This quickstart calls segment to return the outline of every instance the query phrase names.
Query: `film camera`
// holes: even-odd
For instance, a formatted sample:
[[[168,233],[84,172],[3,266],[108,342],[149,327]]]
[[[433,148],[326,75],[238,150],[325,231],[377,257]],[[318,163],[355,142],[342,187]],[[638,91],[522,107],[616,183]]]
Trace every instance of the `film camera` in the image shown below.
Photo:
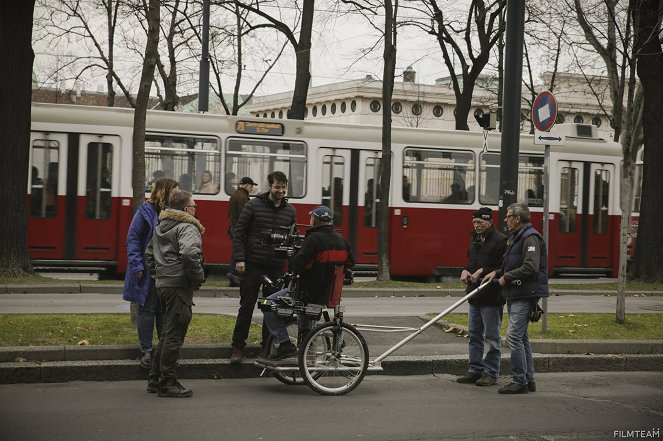
[[[298,233],[296,229],[296,224],[294,224],[290,227],[282,227],[282,231],[276,230],[266,230],[261,232],[261,240],[262,244],[272,247],[274,249],[276,257],[281,258],[287,258],[293,256],[301,247],[304,240],[305,236]]]

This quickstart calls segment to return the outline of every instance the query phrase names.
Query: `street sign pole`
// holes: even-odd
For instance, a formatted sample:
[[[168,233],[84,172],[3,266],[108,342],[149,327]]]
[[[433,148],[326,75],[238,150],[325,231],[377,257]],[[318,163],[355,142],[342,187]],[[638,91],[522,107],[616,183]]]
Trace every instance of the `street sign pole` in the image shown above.
[[[543,227],[543,235],[546,248],[547,258],[549,255],[549,208],[550,166],[550,145],[546,144],[544,148],[544,192],[543,196],[544,200]],[[542,334],[547,334],[547,316],[548,306],[547,297],[543,297],[542,304],[542,308],[544,312],[542,320]]]

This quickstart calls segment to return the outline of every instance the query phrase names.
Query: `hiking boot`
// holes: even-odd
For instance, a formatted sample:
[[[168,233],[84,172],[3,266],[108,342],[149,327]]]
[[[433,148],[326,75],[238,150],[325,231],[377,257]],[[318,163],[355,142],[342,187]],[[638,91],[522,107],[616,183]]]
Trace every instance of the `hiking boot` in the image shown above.
[[[261,347],[260,351],[259,352],[258,358],[263,359],[268,359],[270,354],[270,353],[269,349],[265,347]]]
[[[287,341],[280,344],[277,350],[276,354],[269,355],[268,360],[281,360],[293,357],[293,356],[297,355],[297,348],[291,341]]]
[[[152,350],[142,352],[142,356],[140,360],[140,366],[144,369],[150,370],[149,369],[151,368],[152,364]]]
[[[156,381],[148,380],[147,388],[146,389],[148,393],[157,393],[159,390],[159,384],[158,380]]]
[[[232,354],[230,358],[229,363],[232,365],[238,365],[243,363],[245,356],[244,350],[242,349],[233,348]]]
[[[488,386],[495,385],[497,382],[497,377],[489,374],[487,373],[483,373],[480,379],[474,383],[478,386]]]
[[[474,383],[482,377],[482,374],[478,372],[469,372],[469,373],[463,376],[457,377],[456,381],[459,383]]]
[[[229,286],[234,287],[239,287],[241,283],[242,279],[242,278],[239,274],[234,271],[233,271],[226,273],[226,276],[229,280]]]
[[[158,391],[158,397],[173,397],[180,398],[191,397],[193,393],[192,390],[186,389],[178,380],[160,387]]]
[[[524,384],[520,384],[512,382],[497,390],[501,394],[528,394],[528,386]]]
[[[536,382],[534,381],[529,381],[527,385],[527,388],[529,392],[536,392]]]

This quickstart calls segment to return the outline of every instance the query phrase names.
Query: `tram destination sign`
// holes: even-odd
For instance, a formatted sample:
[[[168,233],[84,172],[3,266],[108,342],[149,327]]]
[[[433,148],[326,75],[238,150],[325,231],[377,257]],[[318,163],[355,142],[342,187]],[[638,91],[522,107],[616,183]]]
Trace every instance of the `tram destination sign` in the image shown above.
[[[255,134],[277,136],[283,136],[284,132],[284,127],[282,123],[263,122],[247,121],[241,120],[236,122],[235,129],[237,133],[248,134]]]

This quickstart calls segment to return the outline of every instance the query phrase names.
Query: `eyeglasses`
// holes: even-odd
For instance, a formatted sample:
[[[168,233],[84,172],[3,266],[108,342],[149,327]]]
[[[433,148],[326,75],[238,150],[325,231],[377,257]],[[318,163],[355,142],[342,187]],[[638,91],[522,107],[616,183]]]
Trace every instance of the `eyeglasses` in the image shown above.
[[[516,217],[516,216],[512,214],[510,215],[506,215],[507,220],[508,218],[512,218]]]
[[[192,208],[196,209],[197,207],[197,205],[188,205],[184,207],[187,208]]]

